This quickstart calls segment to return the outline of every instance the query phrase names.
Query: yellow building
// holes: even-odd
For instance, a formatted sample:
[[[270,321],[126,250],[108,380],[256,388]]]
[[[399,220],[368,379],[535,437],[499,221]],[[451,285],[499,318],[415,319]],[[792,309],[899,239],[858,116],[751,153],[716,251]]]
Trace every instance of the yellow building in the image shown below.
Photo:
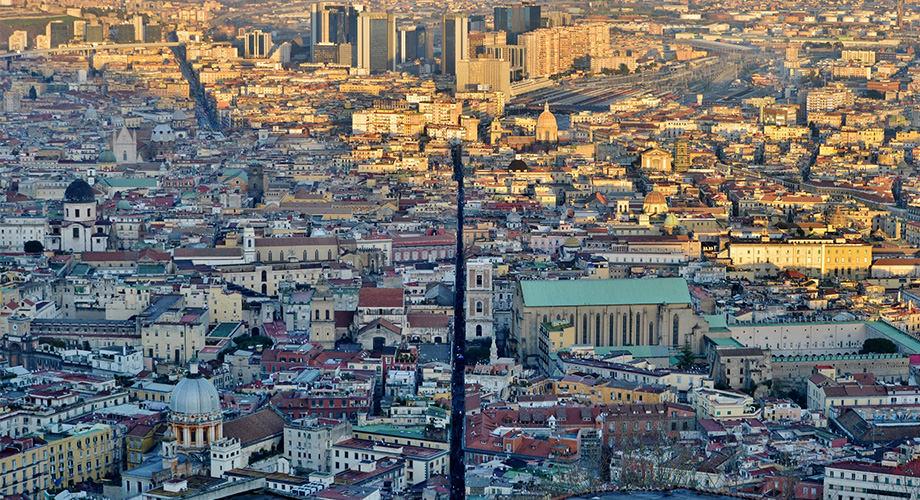
[[[223,287],[216,286],[209,288],[207,297],[208,305],[209,318],[212,322],[221,323],[233,323],[242,321],[242,295],[238,292],[233,292],[222,289]]]
[[[116,468],[115,459],[117,439],[111,425],[98,424],[71,426],[60,432],[51,432],[14,440],[0,453],[0,492],[5,496],[21,494],[38,494],[49,489],[70,487],[76,484],[89,481],[98,482]]]
[[[729,258],[733,266],[741,270],[749,270],[760,276],[773,275],[782,270],[797,270],[809,276],[818,277],[832,276],[855,279],[861,279],[867,275],[871,262],[872,247],[868,244],[860,243],[849,243],[836,239],[805,239],[799,240],[756,242],[732,242],[719,256]]]
[[[598,379],[591,376],[569,375],[559,380],[553,380],[552,385],[553,394],[561,398],[565,397],[577,399],[581,402],[600,405],[613,403],[632,404],[654,404],[666,402],[676,402],[676,395],[668,387],[638,384],[620,380],[608,380]]]
[[[576,344],[576,331],[575,326],[564,320],[541,323],[540,329],[540,336],[539,343],[541,363],[545,370],[548,366],[550,361],[550,357],[562,349],[569,348]]]

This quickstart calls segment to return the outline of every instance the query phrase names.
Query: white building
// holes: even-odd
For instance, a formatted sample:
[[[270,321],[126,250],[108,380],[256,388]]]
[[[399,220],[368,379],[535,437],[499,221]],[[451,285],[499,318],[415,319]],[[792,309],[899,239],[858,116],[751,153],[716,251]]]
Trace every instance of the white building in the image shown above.
[[[920,497],[920,477],[916,476],[915,468],[908,468],[870,463],[851,461],[833,463],[825,468],[824,487],[824,500],[836,500],[840,498],[856,500],[890,500],[913,499]]]
[[[332,445],[351,437],[351,426],[349,422],[322,418],[296,420],[284,427],[284,454],[294,468],[307,469],[322,472],[332,472]]]
[[[48,233],[48,223],[47,219],[38,217],[5,217],[0,223],[0,250],[11,252],[22,252],[24,248],[25,243],[29,241],[36,241],[44,243],[46,234]]]
[[[688,400],[696,412],[698,418],[708,418],[717,420],[726,419],[759,418],[761,410],[757,408],[752,397],[746,394],[700,387],[688,392]]]

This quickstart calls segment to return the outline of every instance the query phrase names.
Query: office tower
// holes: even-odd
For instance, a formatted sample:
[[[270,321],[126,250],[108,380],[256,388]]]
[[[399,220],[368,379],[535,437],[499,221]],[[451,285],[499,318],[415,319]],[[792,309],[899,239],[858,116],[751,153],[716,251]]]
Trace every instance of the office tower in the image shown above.
[[[493,31],[499,31],[510,32],[511,28],[511,24],[512,8],[508,6],[495,6],[493,14]]]
[[[477,31],[475,32],[481,32],[486,30],[485,16],[480,14],[477,14],[469,16],[469,32]]]
[[[113,34],[112,38],[115,43],[131,43],[135,40],[134,33],[134,24],[126,23],[114,26]]]
[[[507,43],[516,43],[518,35],[537,29],[541,27],[541,6],[533,4],[519,4],[511,6],[495,6],[493,13],[493,23],[494,31],[503,31],[507,33]]]
[[[10,35],[8,39],[8,49],[11,51],[19,51],[26,50],[28,45],[28,33],[25,31],[17,30]]]
[[[140,42],[144,42],[145,25],[144,21],[143,16],[138,15],[133,17],[132,22],[134,27],[134,31],[135,41]]]
[[[244,57],[249,58],[263,58],[267,56],[272,47],[272,38],[270,33],[266,33],[259,30],[252,30],[244,34]]]
[[[399,28],[398,33],[398,40],[397,55],[399,63],[404,63],[413,61],[419,58],[419,32],[416,26]]]
[[[105,41],[105,33],[102,25],[87,25],[85,28],[85,41],[89,43],[100,43]]]
[[[423,25],[416,26],[416,31],[419,40],[418,57],[429,61],[434,58],[434,53],[433,34]]]
[[[529,5],[525,4],[520,6],[522,18],[523,32],[533,31],[541,27],[541,5]]]
[[[311,5],[311,45],[322,43],[338,44],[343,43],[354,43],[356,39],[355,27],[359,7],[330,4],[322,2]]]
[[[87,21],[79,19],[73,22],[74,32],[74,39],[79,41],[83,41],[85,40]]]
[[[506,99],[510,97],[511,67],[509,61],[488,57],[465,59],[457,62],[457,84],[456,88],[458,92],[469,90],[483,90],[485,86],[489,90],[503,92]]]
[[[442,26],[442,44],[441,67],[442,74],[455,75],[458,61],[468,58],[468,20],[466,16],[461,14],[447,14],[443,17]]]
[[[45,34],[48,39],[51,48],[57,47],[69,43],[73,37],[73,23],[58,20],[50,22],[46,25],[46,32]]]
[[[313,63],[343,65],[352,66],[352,46],[348,43],[335,44],[329,43],[319,43],[313,46]]]
[[[362,69],[371,74],[395,70],[396,58],[396,21],[394,15],[382,12],[363,12],[358,15],[357,44],[357,56],[356,67]]]

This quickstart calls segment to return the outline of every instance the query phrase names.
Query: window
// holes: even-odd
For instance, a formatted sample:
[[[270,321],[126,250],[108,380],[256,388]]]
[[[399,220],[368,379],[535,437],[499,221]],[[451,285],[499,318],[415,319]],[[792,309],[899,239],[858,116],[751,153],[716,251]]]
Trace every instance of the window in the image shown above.
[[[595,346],[601,346],[601,317],[599,314],[595,316]]]
[[[627,330],[627,314],[624,313],[622,316],[622,321],[621,325],[622,331],[622,340],[621,345],[628,345]]]
[[[672,345],[675,346],[679,345],[679,322],[680,322],[678,314],[674,314],[673,318],[672,329]]]
[[[79,227],[74,227],[72,231],[73,237],[74,238],[79,238],[80,236],[80,234]]]
[[[608,320],[609,321],[608,328],[608,345],[614,345],[615,337],[615,325],[614,327],[615,320],[615,316],[612,314],[610,314]]]
[[[476,301],[475,306],[475,312],[479,314],[483,313],[483,305],[482,301]],[[545,322],[545,317],[544,320]]]

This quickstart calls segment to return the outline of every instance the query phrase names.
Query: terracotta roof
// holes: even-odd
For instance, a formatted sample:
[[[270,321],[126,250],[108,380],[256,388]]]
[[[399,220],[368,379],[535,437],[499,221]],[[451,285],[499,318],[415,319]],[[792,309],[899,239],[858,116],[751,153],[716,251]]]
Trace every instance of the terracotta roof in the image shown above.
[[[228,248],[176,248],[174,251],[174,258],[216,257],[238,257],[242,256],[242,249],[238,247],[232,247]]]
[[[399,288],[372,288],[366,287],[360,289],[359,294],[358,307],[382,307],[399,308],[404,306],[404,291]]]
[[[285,421],[283,417],[270,406],[248,415],[223,423],[224,436],[230,438],[238,438],[244,447],[250,444],[255,443],[274,436],[280,436],[283,432]]]

